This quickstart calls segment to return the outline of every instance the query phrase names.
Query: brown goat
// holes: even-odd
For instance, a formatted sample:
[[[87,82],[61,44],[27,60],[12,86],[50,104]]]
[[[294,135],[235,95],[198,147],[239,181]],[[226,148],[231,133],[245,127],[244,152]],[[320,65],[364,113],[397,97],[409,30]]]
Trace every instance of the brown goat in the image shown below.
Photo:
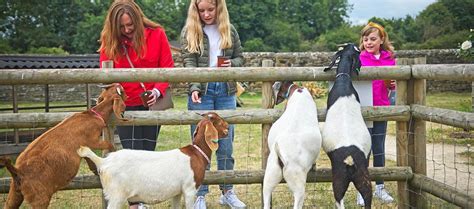
[[[19,156],[16,161],[16,165],[12,167],[10,159],[4,159],[0,160],[0,166],[5,166],[11,174],[13,179],[10,185],[9,193],[4,208],[7,209],[14,209],[19,208],[24,199],[31,205],[33,209],[46,209],[54,193],[68,185],[78,172],[81,158],[75,151],[82,146],[86,146],[96,149],[103,149],[114,150],[113,145],[109,141],[101,140],[100,135],[113,111],[118,119],[125,120],[121,115],[125,109],[124,101],[126,97],[124,90],[119,84],[112,84],[105,87],[99,97],[97,106],[83,112],[74,114],[61,122],[34,140]]]

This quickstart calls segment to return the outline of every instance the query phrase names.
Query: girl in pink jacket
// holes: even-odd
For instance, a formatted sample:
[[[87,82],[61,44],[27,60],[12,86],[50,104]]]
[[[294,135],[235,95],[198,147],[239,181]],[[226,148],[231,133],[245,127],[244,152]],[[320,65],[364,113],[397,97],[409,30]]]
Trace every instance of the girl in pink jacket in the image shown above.
[[[391,43],[390,43],[388,35],[382,26],[373,22],[369,22],[361,31],[360,46],[361,51],[360,58],[362,66],[386,66],[395,65],[394,53],[394,49]],[[375,167],[384,167],[385,161],[385,139],[387,127],[387,121],[373,121],[373,128],[368,128],[372,138],[372,151],[374,156],[373,165]],[[373,80],[372,84],[373,94],[373,106],[386,106],[390,105],[389,94],[390,90],[395,90],[395,81]],[[376,181],[376,186],[374,196],[385,203],[389,203],[393,201],[393,199],[384,187],[384,182],[381,180]],[[365,205],[362,197],[359,192],[357,196],[357,204],[361,206]]]

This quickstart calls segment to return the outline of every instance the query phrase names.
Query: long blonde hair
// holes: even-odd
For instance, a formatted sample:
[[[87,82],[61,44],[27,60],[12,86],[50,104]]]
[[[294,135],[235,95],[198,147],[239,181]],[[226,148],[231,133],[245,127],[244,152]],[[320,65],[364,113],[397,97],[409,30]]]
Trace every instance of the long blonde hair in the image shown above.
[[[133,48],[139,57],[143,57],[146,52],[146,46],[144,32],[145,27],[156,28],[161,27],[161,25],[146,18],[140,7],[132,0],[115,0],[110,7],[107,14],[101,34],[100,41],[101,45],[97,52],[103,51],[108,58],[115,60],[123,55],[121,45],[122,34],[120,28],[120,18],[125,14],[129,15],[133,23],[135,33],[132,40]]]
[[[225,0],[191,0],[188,11],[188,14],[185,26],[186,35],[186,39],[188,44],[185,49],[192,53],[202,53],[204,48],[203,40],[204,36],[202,27],[204,23],[200,19],[198,8],[198,4],[203,1],[207,1],[212,4],[217,6],[216,14],[218,18],[216,18],[221,40],[220,49],[226,49],[232,47],[231,28],[228,11],[226,5]]]
[[[393,59],[394,53],[394,48],[391,42],[390,42],[388,34],[382,26],[378,24],[373,22],[369,22],[361,31],[360,40],[360,44],[359,46],[360,50],[365,50],[364,46],[363,45],[363,37],[377,31],[383,42],[381,45],[381,48],[386,51],[390,52],[390,53]]]

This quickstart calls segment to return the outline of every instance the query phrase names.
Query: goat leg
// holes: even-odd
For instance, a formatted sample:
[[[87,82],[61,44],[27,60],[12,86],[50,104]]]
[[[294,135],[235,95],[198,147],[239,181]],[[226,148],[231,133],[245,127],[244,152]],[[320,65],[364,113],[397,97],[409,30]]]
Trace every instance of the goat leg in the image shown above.
[[[98,172],[97,167],[93,161],[89,158],[86,157],[84,158],[89,168],[94,174],[98,176],[99,175]]]

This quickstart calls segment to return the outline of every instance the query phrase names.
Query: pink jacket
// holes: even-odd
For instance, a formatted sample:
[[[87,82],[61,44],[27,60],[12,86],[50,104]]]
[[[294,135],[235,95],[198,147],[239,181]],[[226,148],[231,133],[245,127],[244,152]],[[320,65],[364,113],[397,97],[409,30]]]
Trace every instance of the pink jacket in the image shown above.
[[[383,50],[380,51],[380,58],[376,59],[374,55],[364,50],[360,55],[360,59],[362,66],[391,66],[396,64],[395,59],[391,58],[390,52]],[[373,98],[373,106],[389,106],[390,102],[388,96],[388,89],[385,85],[383,80],[372,80]]]

